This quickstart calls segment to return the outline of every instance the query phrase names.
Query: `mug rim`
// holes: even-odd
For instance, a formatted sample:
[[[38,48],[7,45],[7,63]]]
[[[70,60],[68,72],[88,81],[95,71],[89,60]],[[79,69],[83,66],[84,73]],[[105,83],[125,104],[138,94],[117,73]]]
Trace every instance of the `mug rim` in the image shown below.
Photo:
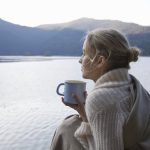
[[[82,83],[80,84],[87,83],[81,80],[66,80],[65,83],[70,83],[79,84]]]

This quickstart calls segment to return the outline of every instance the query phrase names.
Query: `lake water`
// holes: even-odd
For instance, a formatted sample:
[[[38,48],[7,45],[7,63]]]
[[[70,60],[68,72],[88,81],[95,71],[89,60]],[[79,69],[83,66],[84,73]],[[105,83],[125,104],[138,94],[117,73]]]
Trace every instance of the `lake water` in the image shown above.
[[[56,93],[56,89],[57,85],[67,79],[72,79],[83,80],[81,76],[81,70],[80,65],[78,62],[78,58],[65,58],[61,57],[63,58],[51,59],[43,61],[14,62],[0,63],[0,150],[48,150],[50,145],[51,139],[55,129],[59,125],[63,118],[70,114],[75,113],[75,111],[67,107],[62,104],[61,99]],[[132,63],[130,72],[137,77],[148,91],[150,91],[150,82],[149,78],[150,72],[149,66],[150,62],[150,57],[141,57],[137,63]],[[92,81],[85,80],[87,83],[87,91],[90,91],[94,85]]]

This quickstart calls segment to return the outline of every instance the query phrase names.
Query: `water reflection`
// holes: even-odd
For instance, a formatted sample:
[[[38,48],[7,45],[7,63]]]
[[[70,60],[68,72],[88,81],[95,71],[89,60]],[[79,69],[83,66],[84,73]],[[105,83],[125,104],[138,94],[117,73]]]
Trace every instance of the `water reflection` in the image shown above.
[[[0,63],[0,121],[0,145],[1,149],[6,150],[16,150],[20,149],[29,150],[47,150],[49,147],[53,132],[62,119],[71,113],[75,113],[75,112],[62,104],[60,97],[56,93],[56,88],[59,83],[67,79],[72,79],[83,80],[81,76],[80,65],[77,58],[75,59],[61,59],[45,61],[31,62]],[[150,81],[149,79],[150,69],[148,69],[148,65],[150,62],[150,58],[148,57],[146,58],[141,58],[139,62],[132,64],[132,69],[129,71],[133,74],[141,81],[146,88],[150,91]],[[85,80],[87,83],[87,90],[89,91],[92,89],[93,85],[92,81]]]

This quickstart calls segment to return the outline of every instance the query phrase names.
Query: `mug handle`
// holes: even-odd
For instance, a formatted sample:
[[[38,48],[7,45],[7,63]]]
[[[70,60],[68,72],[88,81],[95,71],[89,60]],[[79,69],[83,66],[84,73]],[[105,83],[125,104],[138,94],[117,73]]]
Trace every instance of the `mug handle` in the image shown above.
[[[60,86],[64,85],[64,83],[60,83],[57,87],[57,90],[56,91],[58,95],[63,96],[65,95],[59,92]]]

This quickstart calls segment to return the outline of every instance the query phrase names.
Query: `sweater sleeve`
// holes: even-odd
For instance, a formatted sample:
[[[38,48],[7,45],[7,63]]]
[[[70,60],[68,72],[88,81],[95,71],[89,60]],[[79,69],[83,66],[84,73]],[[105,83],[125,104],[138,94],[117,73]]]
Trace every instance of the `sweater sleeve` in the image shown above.
[[[121,115],[121,114],[111,110],[112,111],[101,111],[96,114],[92,122],[89,121],[89,125],[88,123],[82,123],[80,127],[77,130],[75,134],[75,136],[83,146],[85,148],[88,150],[122,150],[124,149],[123,140],[123,129],[122,127],[123,119]]]
[[[93,133],[94,137],[95,146],[96,150],[122,150],[124,149],[123,138],[123,120],[122,115],[114,111],[103,111],[96,114],[94,119],[93,122],[90,122],[91,129]]]
[[[76,131],[74,135],[77,139],[83,146],[86,150],[89,150],[89,147],[93,147],[94,143],[93,145],[93,136],[92,135],[90,126],[88,122],[82,122],[80,126]]]

